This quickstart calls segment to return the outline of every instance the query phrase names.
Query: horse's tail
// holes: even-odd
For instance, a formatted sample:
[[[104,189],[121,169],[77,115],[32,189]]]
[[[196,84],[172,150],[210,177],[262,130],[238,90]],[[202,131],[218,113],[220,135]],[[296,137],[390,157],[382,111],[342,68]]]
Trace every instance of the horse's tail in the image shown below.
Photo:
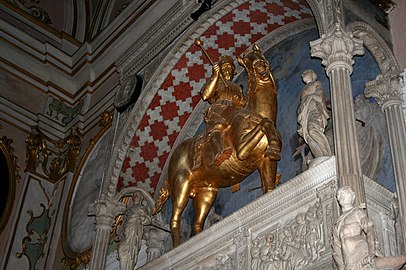
[[[168,179],[166,179],[163,186],[160,190],[159,192],[159,196],[155,204],[155,206],[153,210],[153,215],[157,214],[160,210],[161,211],[163,205],[168,199],[170,195],[170,190],[169,183]]]

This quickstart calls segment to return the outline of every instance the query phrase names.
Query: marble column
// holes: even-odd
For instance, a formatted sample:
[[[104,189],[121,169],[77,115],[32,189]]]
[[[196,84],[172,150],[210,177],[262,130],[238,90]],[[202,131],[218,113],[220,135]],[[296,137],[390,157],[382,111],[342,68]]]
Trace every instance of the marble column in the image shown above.
[[[368,98],[374,97],[385,115],[387,123],[393,168],[399,204],[399,217],[402,230],[403,239],[406,239],[406,166],[406,127],[402,107],[402,85],[405,86],[405,74],[399,78],[397,74],[389,74],[385,76],[380,74],[374,81],[366,83],[365,90],[365,96]]]
[[[105,199],[97,200],[97,201],[89,207],[89,215],[93,215],[96,216],[96,234],[92,249],[92,253],[90,265],[90,270],[94,270],[105,269],[106,263],[106,259],[109,239],[115,220],[114,220],[117,215],[125,213],[126,208],[126,204],[119,202],[115,202],[111,200]]]
[[[152,261],[161,256],[165,248],[164,247],[165,238],[167,237],[169,233],[160,228],[151,226],[150,225],[149,229],[146,234],[147,248],[146,253],[147,251],[147,263]],[[163,227],[164,225],[159,222],[153,221],[153,223],[158,223],[159,227]]]
[[[350,76],[352,72],[353,56],[358,55],[362,55],[364,52],[362,41],[353,37],[351,33],[345,32],[340,23],[336,23],[327,34],[323,34],[321,38],[315,41],[310,42],[311,50],[311,55],[322,59],[322,63],[326,68],[326,72],[330,81],[334,138],[335,152],[337,163],[337,175],[339,187],[346,186],[350,186],[355,193],[357,199],[356,204],[362,207],[366,207],[366,199],[356,134],[352,90]]]

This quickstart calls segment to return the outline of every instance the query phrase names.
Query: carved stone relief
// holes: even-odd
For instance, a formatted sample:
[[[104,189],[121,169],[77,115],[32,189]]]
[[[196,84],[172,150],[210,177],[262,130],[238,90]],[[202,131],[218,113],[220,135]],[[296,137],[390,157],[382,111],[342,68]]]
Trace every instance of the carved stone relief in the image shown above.
[[[251,270],[268,269],[301,269],[311,264],[320,258],[320,254],[326,249],[326,243],[325,226],[325,222],[323,218],[323,211],[320,198],[317,198],[315,203],[305,212],[298,213],[295,217],[287,222],[283,226],[271,231],[267,231],[265,235],[258,236],[252,240],[251,249]]]

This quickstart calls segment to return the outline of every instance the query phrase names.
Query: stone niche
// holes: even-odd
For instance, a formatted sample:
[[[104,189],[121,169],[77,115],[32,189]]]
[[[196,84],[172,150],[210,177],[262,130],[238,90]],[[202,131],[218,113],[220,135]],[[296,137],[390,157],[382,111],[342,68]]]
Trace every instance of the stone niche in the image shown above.
[[[272,192],[263,196],[223,219],[181,245],[141,268],[142,269],[253,269],[333,269],[333,263],[331,253],[331,229],[338,212],[338,206],[335,199],[336,187],[336,167],[335,158],[331,157],[322,163],[306,171],[283,184]],[[378,235],[381,251],[386,255],[397,255],[396,221],[391,209],[394,198],[394,194],[370,179],[365,177],[365,183],[369,215],[374,222]]]

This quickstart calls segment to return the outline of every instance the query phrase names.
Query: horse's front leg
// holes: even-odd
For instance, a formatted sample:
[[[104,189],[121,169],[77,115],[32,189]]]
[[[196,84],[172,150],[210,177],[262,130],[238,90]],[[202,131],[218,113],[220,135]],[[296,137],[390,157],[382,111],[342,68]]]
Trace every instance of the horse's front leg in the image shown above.
[[[180,226],[182,214],[187,204],[189,199],[190,187],[190,180],[186,172],[180,172],[176,177],[174,183],[171,187],[171,195],[172,207],[173,207],[170,225],[172,236],[173,246],[176,247],[181,244],[180,233]]]
[[[193,230],[195,234],[200,233],[203,229],[205,220],[216,198],[218,190],[217,188],[207,187],[203,188],[202,188],[198,191],[193,199],[195,213]]]
[[[267,157],[264,157],[260,162],[258,169],[260,173],[261,180],[262,186],[261,184],[261,188],[264,194],[267,193],[271,192],[279,182],[279,175],[277,175],[277,161],[274,161]]]

